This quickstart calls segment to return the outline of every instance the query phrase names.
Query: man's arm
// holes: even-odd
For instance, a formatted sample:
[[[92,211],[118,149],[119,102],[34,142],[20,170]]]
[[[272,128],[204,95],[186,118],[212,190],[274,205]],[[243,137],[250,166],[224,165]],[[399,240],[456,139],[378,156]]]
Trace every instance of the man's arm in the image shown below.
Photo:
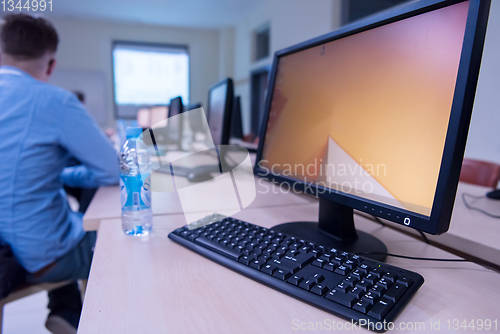
[[[116,152],[95,121],[76,98],[70,95],[62,105],[61,115],[62,121],[62,127],[60,131],[60,143],[68,152],[83,164],[79,166],[65,168],[61,176],[62,182],[66,185],[74,187],[91,188],[97,187],[101,185],[109,185],[118,183],[119,179],[119,168],[118,157]]]

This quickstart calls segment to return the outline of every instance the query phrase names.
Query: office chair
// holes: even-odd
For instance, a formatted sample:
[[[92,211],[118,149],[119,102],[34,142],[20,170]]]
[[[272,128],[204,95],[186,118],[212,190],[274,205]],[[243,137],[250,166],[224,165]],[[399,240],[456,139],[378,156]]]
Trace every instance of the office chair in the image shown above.
[[[464,158],[463,161],[462,168],[460,176],[460,181],[466,183],[482,186],[488,187],[496,190],[500,177],[500,165],[494,163],[472,159]]]

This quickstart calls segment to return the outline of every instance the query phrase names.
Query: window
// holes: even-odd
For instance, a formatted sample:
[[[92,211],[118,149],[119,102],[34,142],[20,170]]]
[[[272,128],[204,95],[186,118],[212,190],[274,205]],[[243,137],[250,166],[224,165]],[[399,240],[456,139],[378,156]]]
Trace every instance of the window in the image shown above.
[[[270,50],[270,29],[268,25],[261,28],[254,31],[254,61],[258,61],[265,58],[269,56]]]
[[[343,24],[351,23],[352,22],[358,20],[376,13],[387,9],[391,7],[396,6],[408,1],[410,0],[358,0],[354,1],[346,0],[342,0],[342,20]]]
[[[186,46],[176,46],[132,43],[126,42],[115,42],[113,46],[113,71],[115,104],[118,108],[118,116],[120,116],[120,107],[140,106],[163,105],[168,105],[171,99],[181,95],[184,104],[189,103],[189,54]]]

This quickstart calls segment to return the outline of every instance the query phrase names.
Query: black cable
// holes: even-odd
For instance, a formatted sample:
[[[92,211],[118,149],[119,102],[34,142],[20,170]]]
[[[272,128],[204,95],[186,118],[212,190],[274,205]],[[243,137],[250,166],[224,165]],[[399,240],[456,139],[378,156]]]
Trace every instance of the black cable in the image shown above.
[[[477,211],[486,215],[492,218],[499,219],[500,219],[500,217],[499,215],[495,215],[479,208],[471,206],[466,200],[466,196],[468,196],[469,198],[478,199],[482,199],[486,197],[482,196],[476,196],[466,193],[462,193],[462,199],[467,209]]]
[[[448,262],[475,262],[475,261],[464,259],[450,259],[434,258],[414,257],[395,254],[383,252],[362,252],[360,253],[355,253],[358,255],[383,255],[401,258],[413,260],[435,261]]]
[[[375,221],[379,223],[383,226],[385,227],[386,225],[383,223],[379,217],[372,215],[374,221]]]
[[[424,240],[427,244],[431,244],[430,243],[428,239],[422,231],[418,230],[417,230],[420,234]]]
[[[371,219],[379,223],[383,226],[385,227],[387,225],[383,223],[379,217],[372,215],[373,219]],[[428,239],[422,231],[417,230],[420,234],[424,240],[427,244],[431,244],[430,243]]]

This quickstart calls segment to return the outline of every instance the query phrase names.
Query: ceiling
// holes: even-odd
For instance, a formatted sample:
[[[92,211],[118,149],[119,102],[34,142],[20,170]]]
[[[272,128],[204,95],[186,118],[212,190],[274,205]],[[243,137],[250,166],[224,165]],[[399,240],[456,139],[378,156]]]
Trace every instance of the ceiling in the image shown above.
[[[166,25],[205,28],[220,28],[234,25],[247,14],[270,0],[83,0],[54,0],[53,5],[53,13],[45,13],[50,16],[77,18],[85,18]]]

